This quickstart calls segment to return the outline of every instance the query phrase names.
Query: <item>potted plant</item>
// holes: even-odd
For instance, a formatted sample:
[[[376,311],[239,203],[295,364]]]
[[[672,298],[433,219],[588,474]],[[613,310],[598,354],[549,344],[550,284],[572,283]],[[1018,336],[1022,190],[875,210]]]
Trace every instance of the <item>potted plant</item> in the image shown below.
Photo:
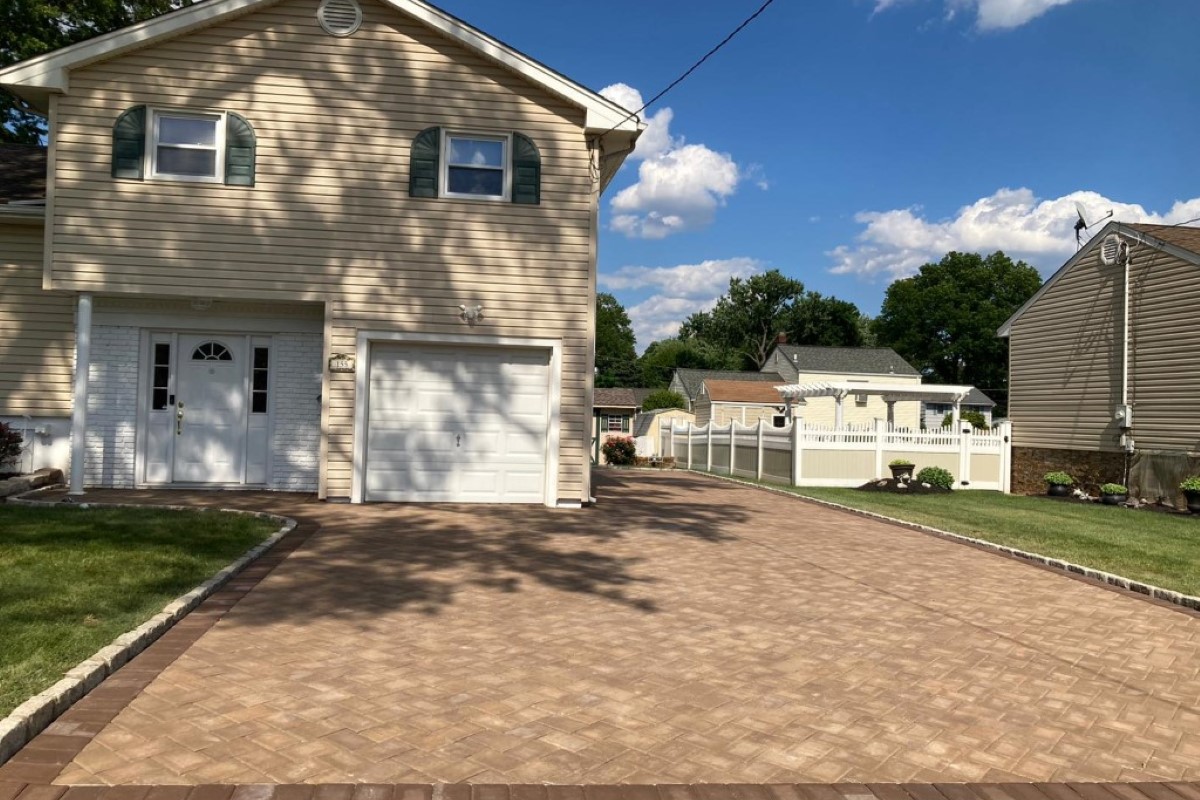
[[[1122,485],[1113,483],[1106,483],[1100,486],[1102,503],[1109,505],[1118,505],[1127,501],[1128,497],[1128,488]]]
[[[892,475],[893,479],[898,480],[906,479],[911,477],[915,468],[915,464],[907,459],[900,458],[891,460],[888,465]]]
[[[1045,473],[1044,479],[1048,486],[1047,495],[1058,497],[1065,497],[1071,495],[1071,487],[1074,483],[1073,479],[1069,474],[1059,471]]]
[[[1195,514],[1200,514],[1200,476],[1190,476],[1180,484],[1179,488],[1184,493],[1186,500],[1186,505],[1189,512]]]

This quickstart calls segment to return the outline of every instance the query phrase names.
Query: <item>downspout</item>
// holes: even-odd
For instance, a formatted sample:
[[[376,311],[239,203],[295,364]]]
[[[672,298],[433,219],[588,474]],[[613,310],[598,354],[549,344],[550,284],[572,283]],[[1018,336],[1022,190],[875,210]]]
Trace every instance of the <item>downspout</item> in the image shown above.
[[[1128,410],[1129,404],[1130,295],[1130,273],[1131,259],[1127,245],[1123,243],[1122,247],[1124,251],[1123,266],[1123,305],[1122,368],[1122,385],[1121,404],[1123,409]],[[1132,438],[1132,433],[1124,433],[1123,438],[1124,464],[1122,484],[1128,487],[1129,483]],[[1132,426],[1127,418],[1124,423],[1131,432]]]

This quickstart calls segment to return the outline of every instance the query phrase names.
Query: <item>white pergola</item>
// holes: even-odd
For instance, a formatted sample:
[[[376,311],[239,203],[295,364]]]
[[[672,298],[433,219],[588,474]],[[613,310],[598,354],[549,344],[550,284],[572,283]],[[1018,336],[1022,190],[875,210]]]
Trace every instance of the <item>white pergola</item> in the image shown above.
[[[894,405],[897,401],[911,400],[952,403],[953,427],[957,430],[960,418],[960,407],[973,388],[969,386],[874,383],[827,382],[789,385],[776,387],[787,403],[788,417],[792,416],[791,403],[796,400],[821,397],[833,397],[836,403],[835,416],[835,428],[843,427],[844,399],[851,394],[861,394],[881,396],[887,404],[887,423],[894,423]]]

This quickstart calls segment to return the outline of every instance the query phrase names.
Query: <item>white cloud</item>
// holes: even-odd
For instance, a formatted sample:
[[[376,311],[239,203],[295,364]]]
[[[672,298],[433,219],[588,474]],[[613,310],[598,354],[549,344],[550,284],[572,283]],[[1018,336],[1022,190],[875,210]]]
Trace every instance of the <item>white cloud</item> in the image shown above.
[[[944,0],[947,20],[953,20],[960,12],[975,13],[975,27],[981,31],[993,31],[1010,30],[1021,26],[1044,14],[1053,8],[1066,5],[1077,0]],[[912,0],[876,0],[874,13],[880,13]]]
[[[857,214],[855,220],[866,226],[854,245],[843,245],[828,253],[834,260],[833,273],[885,278],[892,280],[912,275],[925,263],[936,261],[951,250],[989,253],[999,249],[1045,268],[1058,265],[1075,251],[1074,225],[1076,220],[1075,202],[1083,204],[1093,222],[1111,210],[1118,221],[1172,224],[1200,217],[1200,198],[1177,202],[1165,213],[1147,211],[1142,205],[1117,202],[1092,191],[1077,191],[1055,199],[1039,199],[1027,188],[1000,190],[959,209],[954,217],[940,220],[925,219],[920,207]]]
[[[627,291],[650,289],[655,292],[645,300],[627,309],[640,349],[653,341],[676,335],[680,323],[693,313],[710,309],[727,290],[730,279],[734,277],[744,278],[763,270],[763,264],[754,258],[736,257],[728,259],[707,260],[700,263],[663,267],[628,266],[598,277],[599,286],[606,291]]]
[[[647,125],[631,157],[639,161],[637,182],[617,193],[610,201],[614,214],[611,228],[631,238],[661,239],[673,234],[703,228],[713,221],[716,211],[735,191],[740,181],[750,180],[763,191],[769,187],[761,164],[742,169],[729,154],[716,152],[702,144],[687,144],[682,136],[673,136],[669,130],[674,117],[671,108],[663,108],[646,119]],[[639,91],[623,82],[603,88],[601,94],[632,111],[642,106],[643,99]]]
[[[703,228],[713,221],[717,209],[736,189],[740,176],[739,167],[728,154],[718,153],[702,145],[693,144],[680,147],[645,160],[639,165],[639,182],[618,192],[611,202],[615,215],[612,221],[613,229],[632,237],[660,239],[675,233]]]

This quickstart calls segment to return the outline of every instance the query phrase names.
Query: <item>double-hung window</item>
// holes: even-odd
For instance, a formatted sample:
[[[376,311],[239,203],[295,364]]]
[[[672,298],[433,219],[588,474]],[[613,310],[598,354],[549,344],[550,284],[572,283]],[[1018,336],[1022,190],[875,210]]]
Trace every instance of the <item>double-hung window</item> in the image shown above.
[[[153,110],[150,155],[152,176],[183,180],[219,182],[223,180],[224,159],[224,115],[220,113],[194,113]]]
[[[445,172],[442,183],[445,196],[506,200],[510,197],[509,152],[510,137],[447,133],[445,135],[443,166]]]

